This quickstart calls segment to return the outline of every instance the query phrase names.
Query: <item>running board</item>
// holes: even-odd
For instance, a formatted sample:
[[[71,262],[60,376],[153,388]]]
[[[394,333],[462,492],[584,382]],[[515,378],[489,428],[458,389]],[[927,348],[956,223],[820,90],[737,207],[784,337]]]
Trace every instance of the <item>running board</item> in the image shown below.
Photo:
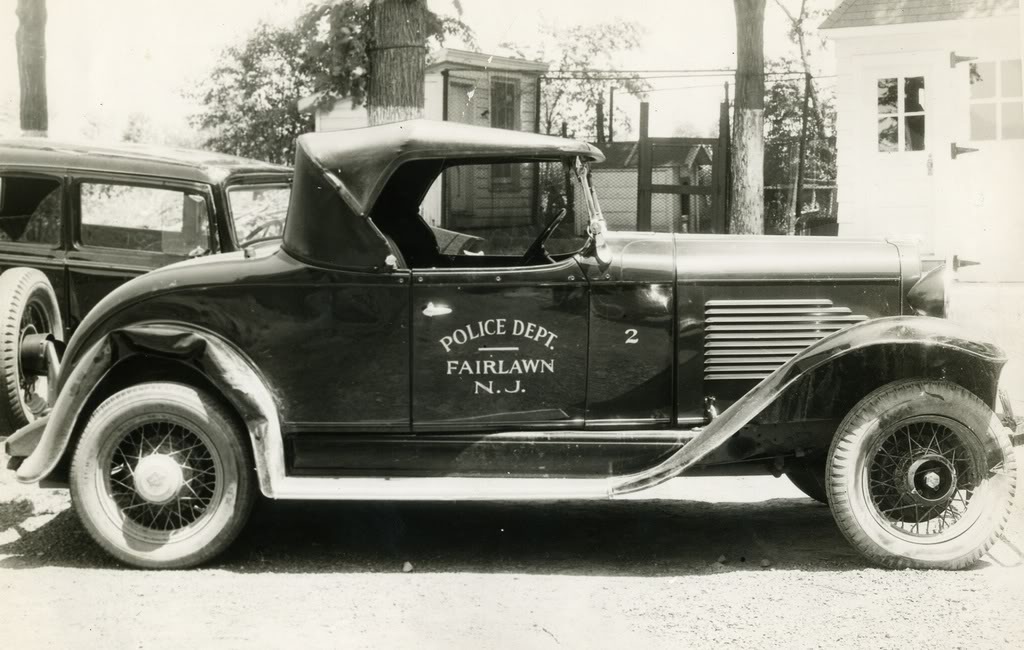
[[[610,498],[611,478],[526,478],[464,477],[398,477],[392,478],[358,477],[324,478],[288,476],[274,483],[273,498],[290,500],[429,501],[542,501]]]

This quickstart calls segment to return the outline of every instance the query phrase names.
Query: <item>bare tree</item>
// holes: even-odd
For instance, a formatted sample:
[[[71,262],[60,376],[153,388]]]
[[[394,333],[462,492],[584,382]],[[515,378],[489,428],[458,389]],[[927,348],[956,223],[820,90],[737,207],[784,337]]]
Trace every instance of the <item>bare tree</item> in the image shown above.
[[[424,108],[424,78],[428,13],[425,0],[373,0],[370,6],[370,42],[367,48],[369,72],[367,95],[369,123],[375,125],[422,117]]]
[[[47,13],[45,0],[18,0],[16,12],[19,22],[16,34],[16,46],[20,86],[20,124],[24,135],[46,136],[48,128],[48,117],[46,83],[46,55],[45,36]]]
[[[783,11],[790,23],[790,38],[798,45],[801,63],[805,76],[814,77],[810,63],[810,50],[807,43],[808,32],[806,27],[808,20],[821,17],[824,12],[820,11],[809,12],[807,5],[807,0],[800,0],[799,9],[796,13],[790,10],[782,0],[773,0],[778,7]],[[820,98],[813,82],[807,85],[812,118],[814,118],[816,130],[819,138],[825,139],[825,130]]]
[[[735,107],[732,139],[733,143],[730,233],[738,234],[764,234],[764,98],[765,90],[763,32],[764,14],[766,0],[734,0],[737,30],[737,61]]]

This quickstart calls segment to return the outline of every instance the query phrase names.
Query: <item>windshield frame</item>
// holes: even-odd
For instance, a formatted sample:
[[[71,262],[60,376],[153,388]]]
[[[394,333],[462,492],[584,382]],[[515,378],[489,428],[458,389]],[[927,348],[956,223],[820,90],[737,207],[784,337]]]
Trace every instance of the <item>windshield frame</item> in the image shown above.
[[[224,187],[224,194],[225,212],[235,249],[241,249],[259,242],[283,238],[284,228],[287,219],[293,185],[292,177],[274,177],[261,176],[248,178],[237,178]],[[246,190],[254,190],[256,189],[286,189],[289,194],[281,220],[281,234],[274,237],[257,238],[251,241],[242,241],[243,235],[237,231],[237,217],[231,195],[233,191]]]

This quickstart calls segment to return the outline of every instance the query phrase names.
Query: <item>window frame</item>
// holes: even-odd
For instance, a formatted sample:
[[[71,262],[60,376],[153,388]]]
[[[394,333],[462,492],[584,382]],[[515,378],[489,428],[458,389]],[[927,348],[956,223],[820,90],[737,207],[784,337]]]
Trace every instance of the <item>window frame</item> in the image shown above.
[[[986,58],[971,61],[967,68],[967,128],[968,140],[973,143],[988,143],[1006,141],[1024,140],[1024,131],[1020,136],[1004,137],[1003,132],[1003,107],[1007,104],[1021,103],[1024,112],[1024,80],[1021,81],[1022,89],[1020,95],[1010,97],[1003,94],[1003,64],[1017,62],[1024,68],[1024,58]],[[972,72],[977,65],[989,63],[994,64],[994,91],[992,97],[984,98],[972,98]],[[976,138],[973,133],[972,122],[972,115],[973,107],[978,105],[990,105],[995,107],[994,137],[988,138]]]
[[[14,252],[30,252],[45,253],[66,250],[66,244],[69,240],[68,225],[69,208],[68,183],[68,178],[65,174],[58,172],[50,172],[37,169],[29,169],[14,167],[0,167],[0,177],[33,178],[57,181],[61,193],[60,222],[58,230],[58,240],[53,243],[25,242],[6,240],[0,240],[0,249],[10,250]]]
[[[490,127],[518,131],[522,131],[522,93],[521,82],[519,78],[498,75],[490,77],[488,89],[489,88],[488,106]],[[499,176],[494,173],[498,166],[492,167],[491,174],[491,183],[492,191],[515,193],[521,191],[522,187],[520,166],[515,163],[508,163],[509,174]],[[496,126],[494,118],[498,114],[495,110],[495,88],[500,85],[511,87],[512,107],[512,115],[511,126]]]
[[[874,150],[876,154],[888,156],[894,154],[919,154],[926,153],[929,149],[929,135],[930,112],[927,105],[928,101],[927,91],[929,87],[928,75],[923,73],[898,73],[879,76],[877,72],[873,82],[876,93],[873,117],[874,131]],[[886,113],[881,112],[877,99],[877,90],[881,82],[890,79],[896,79],[896,112]],[[906,111],[906,85],[907,79],[921,78],[925,95],[925,100],[920,111]],[[919,149],[907,149],[906,121],[907,117],[921,117],[924,121],[923,147]],[[879,126],[882,118],[895,118],[897,125],[897,133],[896,150],[886,151],[880,148],[880,135]]]
[[[237,231],[235,217],[230,195],[231,190],[253,186],[287,187],[290,194],[293,190],[293,177],[289,175],[286,179],[279,176],[268,175],[261,173],[245,174],[232,176],[219,188],[223,203],[224,224],[218,224],[218,228],[228,235],[229,242],[223,242],[224,235],[218,230],[219,247],[221,251],[232,251],[240,249],[241,239]]]
[[[217,205],[214,201],[213,189],[211,185],[204,183],[151,177],[97,173],[74,173],[69,184],[68,193],[70,197],[71,216],[70,251],[81,253],[89,251],[99,251],[121,255],[127,258],[151,259],[155,257],[179,261],[190,258],[188,255],[181,255],[159,251],[149,251],[89,244],[82,241],[82,220],[81,185],[88,184],[119,185],[152,189],[161,189],[201,196],[207,205],[208,237],[209,252],[218,252],[217,219]]]

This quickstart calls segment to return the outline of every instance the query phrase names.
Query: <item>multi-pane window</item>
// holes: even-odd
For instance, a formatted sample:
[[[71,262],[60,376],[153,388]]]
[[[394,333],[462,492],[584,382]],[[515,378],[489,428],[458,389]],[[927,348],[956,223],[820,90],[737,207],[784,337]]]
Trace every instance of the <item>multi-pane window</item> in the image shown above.
[[[925,149],[926,117],[925,80],[923,76],[914,77],[892,77],[877,79],[877,118],[878,152],[921,151]]]
[[[490,119],[492,127],[515,130],[519,129],[519,100],[517,83],[512,80],[494,79],[491,83]],[[519,191],[519,171],[516,165],[510,164],[501,164],[491,167],[492,183],[495,189],[506,189],[510,191]]]
[[[1024,138],[1024,93],[1022,93],[1022,78],[1021,59],[999,61],[975,62],[970,65],[970,131],[972,140],[991,140]]]

